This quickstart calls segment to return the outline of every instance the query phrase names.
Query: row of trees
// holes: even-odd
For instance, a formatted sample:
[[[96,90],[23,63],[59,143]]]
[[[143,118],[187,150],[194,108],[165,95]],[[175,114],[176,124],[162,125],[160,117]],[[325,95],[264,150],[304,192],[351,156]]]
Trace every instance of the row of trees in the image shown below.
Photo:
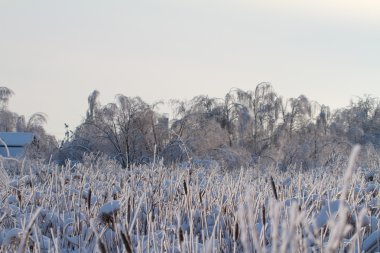
[[[116,96],[116,102],[102,105],[99,100],[99,91],[93,91],[88,98],[88,108],[84,122],[69,134],[56,155],[56,160],[74,159],[79,161],[85,152],[101,152],[118,161],[126,168],[135,163],[149,163],[161,158],[167,164],[187,162],[207,164],[216,163],[225,167],[235,167],[259,162],[264,163],[275,163],[283,167],[293,164],[298,164],[304,168],[327,165],[335,160],[340,154],[346,154],[350,151],[352,144],[358,143],[375,152],[380,148],[380,104],[378,99],[368,96],[354,100],[345,108],[332,112],[329,107],[310,100],[302,95],[296,98],[284,99],[276,93],[270,83],[261,83],[251,91],[246,91],[236,88],[231,89],[223,98],[211,98],[207,96],[198,96],[188,101],[172,100],[171,105],[174,111],[170,122],[166,115],[159,114],[157,108],[163,103],[148,104],[138,97]]]
[[[99,100],[99,91],[92,92],[88,99],[88,107],[84,121],[72,132],[67,129],[66,137],[59,147],[54,137],[47,134],[44,128],[46,117],[43,113],[36,113],[28,118],[10,111],[8,107],[9,99],[15,94],[8,88],[0,86],[0,131],[34,132],[38,143],[30,150],[29,155],[34,158],[49,158],[52,154],[54,159],[63,163],[68,159],[80,161],[85,153],[102,153],[119,161],[122,166],[126,168],[133,164],[150,163],[161,158],[166,164],[181,163],[199,163],[203,165],[218,164],[224,167],[235,167],[257,163],[275,163],[284,168],[291,164],[297,164],[305,168],[327,165],[335,161],[341,155],[346,155],[350,152],[352,145],[358,143],[365,147],[365,153],[369,156],[377,154],[380,147],[380,103],[378,99],[370,96],[355,99],[346,107],[332,112],[329,107],[310,100],[302,95],[296,98],[284,99],[276,93],[269,83],[261,83],[251,91],[246,91],[236,88],[231,89],[223,98],[211,98],[207,96],[197,96],[189,101],[172,100],[170,104],[173,110],[172,119],[157,112],[162,102],[148,104],[138,97],[129,97],[119,94],[114,103],[102,105]]]

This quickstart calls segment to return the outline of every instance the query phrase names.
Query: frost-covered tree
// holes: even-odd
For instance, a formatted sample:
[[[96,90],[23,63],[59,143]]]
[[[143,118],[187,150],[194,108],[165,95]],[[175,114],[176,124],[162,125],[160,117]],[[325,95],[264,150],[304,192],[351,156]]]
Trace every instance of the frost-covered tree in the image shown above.
[[[277,95],[269,83],[261,83],[255,87],[254,91],[246,91],[237,90],[237,96],[239,104],[243,105],[243,110],[239,110],[239,133],[240,135],[239,142],[248,148],[256,155],[260,155],[266,149],[271,145],[274,133],[276,128],[279,123],[281,98]]]
[[[6,109],[10,98],[14,95],[14,92],[10,89],[6,87],[0,87],[0,110],[2,110]]]
[[[369,96],[359,97],[355,100],[352,100],[349,106],[340,110],[338,110],[334,116],[334,130],[337,135],[341,135],[346,137],[350,142],[355,143],[364,144],[369,143],[373,143],[375,146],[380,147],[380,103],[379,99]]]
[[[124,168],[133,163],[151,162],[153,156],[161,151],[166,142],[165,138],[168,138],[168,132],[165,128],[165,119],[153,110],[159,104],[151,105],[147,104],[139,97],[130,97],[120,94],[116,96],[116,101],[102,106],[98,100],[99,95],[99,91],[93,91],[88,98],[89,107],[84,121],[76,130],[71,141],[65,145],[64,149],[71,150],[76,149],[76,157],[80,157],[77,153],[90,152],[102,152],[119,161]]]
[[[86,116],[86,120],[93,120],[95,113],[99,106],[100,105],[98,100],[99,100],[100,91],[95,90],[89,95],[88,100],[88,110]]]
[[[172,137],[165,150],[165,156],[168,162],[181,161],[190,157],[203,157],[212,149],[214,149],[223,145],[228,145],[229,141],[228,132],[219,122],[220,113],[219,111],[220,105],[217,99],[204,96],[198,96],[187,102],[181,101],[172,101],[175,106],[175,115],[171,125]],[[179,155],[174,156],[168,152],[174,152]]]
[[[15,131],[17,119],[17,114],[14,113],[8,110],[8,104],[9,100],[14,94],[14,92],[10,89],[6,87],[0,87],[0,131],[8,132],[9,131]]]

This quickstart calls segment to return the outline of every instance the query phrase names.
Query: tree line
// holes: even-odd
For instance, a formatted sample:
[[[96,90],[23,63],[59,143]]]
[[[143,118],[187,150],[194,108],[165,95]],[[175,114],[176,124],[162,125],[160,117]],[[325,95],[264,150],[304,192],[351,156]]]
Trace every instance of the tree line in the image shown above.
[[[68,160],[81,161],[86,153],[106,154],[110,159],[116,159],[124,168],[128,168],[133,164],[149,164],[153,162],[161,161],[168,165],[181,163],[205,166],[217,165],[226,168],[234,168],[256,164],[274,164],[283,169],[290,165],[297,165],[304,169],[328,165],[349,154],[353,144],[362,144],[366,161],[373,162],[370,158],[377,155],[380,147],[380,99],[370,96],[358,97],[352,100],[348,106],[337,110],[332,110],[327,106],[310,100],[304,95],[294,98],[285,99],[277,94],[270,83],[260,83],[253,90],[245,91],[234,87],[222,98],[214,98],[204,95],[197,96],[187,101],[173,100],[169,103],[173,111],[170,117],[157,111],[163,102],[148,104],[139,97],[130,97],[120,94],[116,96],[116,101],[104,105],[100,103],[100,93],[95,90],[88,96],[88,108],[83,122],[72,131],[67,128],[65,139],[50,154],[46,148],[45,155],[52,155],[55,161],[62,163]],[[44,121],[43,115],[37,114],[27,120],[8,111],[6,105],[11,94],[9,89],[2,88],[0,95],[1,103],[0,114],[1,120],[0,131],[38,131],[43,139],[47,137],[42,125]]]
[[[165,164],[190,163],[205,166],[215,164],[223,167],[232,168],[260,163],[274,163],[284,169],[291,164],[296,164],[306,169],[318,166],[325,166],[336,161],[341,156],[349,153],[353,144],[362,144],[369,154],[374,154],[380,149],[380,104],[378,99],[370,96],[359,97],[351,101],[349,106],[333,111],[329,107],[310,100],[304,94],[296,98],[285,99],[278,94],[269,83],[260,83],[251,91],[246,91],[236,88],[231,89],[223,98],[214,98],[204,95],[197,96],[188,101],[175,100],[169,101],[173,111],[170,121],[168,116],[158,113],[157,109],[162,103],[148,104],[139,97],[129,97],[117,94],[115,102],[102,105],[99,100],[99,91],[92,92],[88,98],[88,108],[84,122],[69,136],[61,148],[61,160],[70,159],[80,160],[83,154],[89,152],[99,152],[119,161],[122,166],[126,168],[133,164],[151,163],[155,160],[162,160]]]

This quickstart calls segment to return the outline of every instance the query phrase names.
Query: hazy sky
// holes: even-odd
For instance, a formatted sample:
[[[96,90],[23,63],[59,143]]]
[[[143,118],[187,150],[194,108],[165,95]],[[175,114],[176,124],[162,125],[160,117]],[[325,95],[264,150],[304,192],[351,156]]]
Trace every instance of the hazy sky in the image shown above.
[[[303,94],[314,100],[335,107],[346,106],[352,96],[367,94],[380,95],[380,0],[293,0],[289,1],[227,0],[138,0],[134,1],[66,0],[62,1],[46,0],[0,0],[0,86],[11,88],[15,93],[9,108],[19,114],[30,115],[34,112],[45,112],[48,116],[47,131],[60,137],[64,135],[64,121],[74,128],[81,121],[87,108],[87,97],[94,88],[100,91],[102,104],[113,102],[116,94],[121,93],[128,96],[140,96],[149,103],[160,99],[189,98],[203,93],[213,97],[222,97],[232,86],[247,90],[252,89],[260,82],[269,81],[278,93],[286,97],[293,97]]]

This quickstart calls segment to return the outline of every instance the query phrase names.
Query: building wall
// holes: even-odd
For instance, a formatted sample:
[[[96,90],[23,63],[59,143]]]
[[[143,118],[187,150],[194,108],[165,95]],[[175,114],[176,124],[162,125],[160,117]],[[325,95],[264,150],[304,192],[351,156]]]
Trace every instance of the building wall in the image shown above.
[[[0,155],[7,158],[8,154],[7,150],[8,148],[9,154],[12,157],[20,157],[25,154],[25,146],[32,142],[34,137],[33,133],[21,132],[0,132]],[[5,143],[7,147],[7,149],[4,144]]]
[[[25,147],[10,147],[12,148],[8,148],[10,156],[11,157],[20,157],[24,155],[25,153]],[[7,157],[7,152],[5,147],[0,147],[0,155],[4,157]]]

